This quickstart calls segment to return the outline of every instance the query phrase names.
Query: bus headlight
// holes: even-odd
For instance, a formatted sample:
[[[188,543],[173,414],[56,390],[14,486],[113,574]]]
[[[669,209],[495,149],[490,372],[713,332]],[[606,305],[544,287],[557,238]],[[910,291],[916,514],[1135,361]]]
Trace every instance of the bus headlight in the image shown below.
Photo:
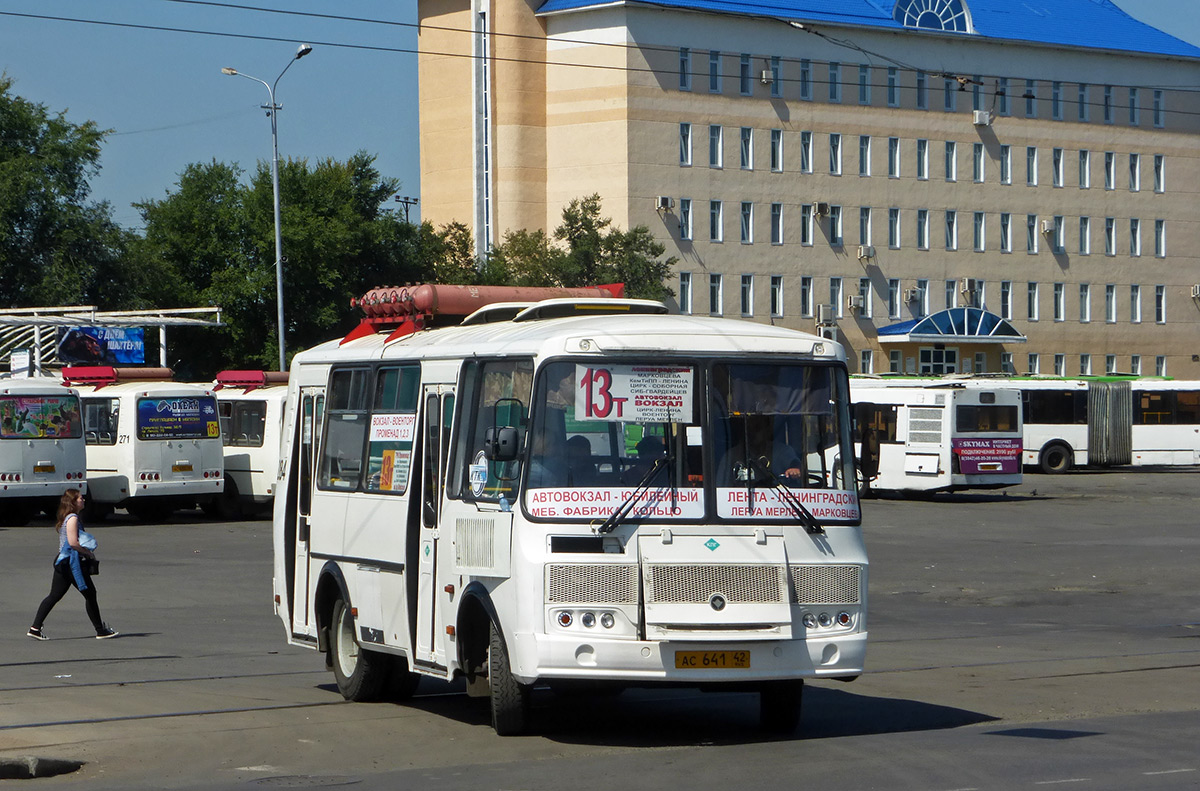
[[[591,628],[595,626],[596,622],[596,616],[590,612],[584,612],[581,617],[581,622],[584,627]]]
[[[615,621],[614,616],[610,613],[601,613],[600,622],[603,627],[610,630],[614,625]]]
[[[570,627],[573,622],[573,617],[571,613],[567,611],[560,611],[558,614],[556,619],[559,625],[565,628]]]
[[[815,629],[817,626],[817,619],[815,615],[811,613],[804,613],[802,620],[803,625],[808,629]]]

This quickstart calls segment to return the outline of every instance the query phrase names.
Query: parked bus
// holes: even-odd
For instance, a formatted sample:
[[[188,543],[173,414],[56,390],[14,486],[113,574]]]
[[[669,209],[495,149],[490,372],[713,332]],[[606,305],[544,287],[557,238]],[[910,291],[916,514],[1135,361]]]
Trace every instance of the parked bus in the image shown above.
[[[63,381],[78,388],[82,402],[91,513],[100,519],[118,507],[145,521],[159,521],[175,509],[205,505],[223,491],[223,463],[216,400],[211,390],[202,386],[172,382],[170,369],[115,368],[108,366],[64,367]]]
[[[423,286],[364,297],[368,320],[345,338],[297,354],[292,363],[287,407],[284,467],[274,513],[274,603],[290,642],[323,652],[345,699],[409,695],[419,677],[465,678],[469,695],[489,698],[492,726],[502,736],[527,730],[531,689],[668,684],[758,691],[762,726],[789,731],[797,725],[805,678],[852,680],[862,672],[867,638],[867,567],[855,482],[847,370],[842,347],[817,336],[740,321],[669,315],[661,303],[605,297],[613,291]],[[458,325],[421,330],[469,313]]]
[[[25,524],[40,510],[53,514],[64,491],[71,487],[87,492],[85,450],[82,419],[78,392],[52,379],[0,379],[0,525],[17,526]]]
[[[216,395],[224,454],[224,492],[220,498],[213,500],[208,510],[224,519],[238,519],[271,508],[279,472],[281,429],[287,392],[288,373],[253,370],[228,370],[218,373],[213,389]]]
[[[1001,388],[992,388],[989,383],[971,383],[928,380],[888,380],[853,377],[851,387],[864,488],[903,492],[941,492],[968,489],[992,489],[1016,485],[1022,482],[1021,455],[1022,439],[1020,394]]]

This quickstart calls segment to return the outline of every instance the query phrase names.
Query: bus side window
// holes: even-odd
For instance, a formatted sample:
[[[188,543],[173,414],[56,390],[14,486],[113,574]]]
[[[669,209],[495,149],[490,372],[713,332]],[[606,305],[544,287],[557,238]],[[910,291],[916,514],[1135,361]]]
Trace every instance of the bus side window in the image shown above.
[[[119,413],[119,403],[118,399],[100,398],[83,400],[85,437],[87,444],[96,445],[116,445]]]
[[[326,408],[326,424],[323,439],[318,483],[319,487],[346,490],[357,490],[360,481],[368,422],[366,388],[369,372],[365,369],[343,369],[332,371]]]
[[[366,490],[402,494],[407,490],[413,450],[420,375],[419,365],[380,368],[377,374],[371,417],[371,428],[368,448]]]
[[[512,502],[520,469],[520,461],[503,462],[487,460],[484,454],[485,440],[488,429],[499,427],[516,427],[521,443],[525,441],[533,374],[532,361],[527,359],[469,362],[464,368],[462,393],[461,428],[455,455],[456,462],[449,494],[471,500],[498,501],[502,495]]]

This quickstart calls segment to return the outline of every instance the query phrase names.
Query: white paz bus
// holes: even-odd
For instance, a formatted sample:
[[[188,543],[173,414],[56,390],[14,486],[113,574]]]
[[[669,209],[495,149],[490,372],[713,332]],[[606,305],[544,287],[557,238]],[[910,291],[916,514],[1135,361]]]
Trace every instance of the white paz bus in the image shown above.
[[[324,652],[343,696],[354,701],[410,692],[418,676],[466,679],[468,694],[489,697],[494,729],[502,735],[526,731],[533,686],[682,684],[717,689],[758,689],[762,724],[771,729],[795,728],[805,678],[852,680],[863,670],[867,633],[867,567],[855,484],[847,373],[841,346],[811,335],[738,321],[667,315],[661,303],[595,297],[603,291],[420,286],[364,298],[374,324],[294,357],[289,387],[284,470],[275,507],[275,605],[291,642]],[[425,330],[447,314],[461,316],[485,305],[457,325]]]
[[[223,458],[216,401],[210,388],[171,381],[169,369],[114,368],[109,366],[64,367],[63,380],[79,388],[84,418],[91,515],[101,518],[119,506],[143,521],[159,521],[176,509],[205,504],[221,494],[223,487]]]
[[[22,526],[40,510],[53,514],[63,493],[69,487],[87,491],[85,476],[86,460],[82,418],[78,393],[55,380],[44,378],[0,380],[0,526]]]
[[[227,370],[218,373],[213,389],[216,396],[224,451],[224,491],[221,497],[212,501],[209,510],[225,519],[235,519],[269,509],[273,502],[279,473],[281,429],[287,392],[288,372],[252,370]]]

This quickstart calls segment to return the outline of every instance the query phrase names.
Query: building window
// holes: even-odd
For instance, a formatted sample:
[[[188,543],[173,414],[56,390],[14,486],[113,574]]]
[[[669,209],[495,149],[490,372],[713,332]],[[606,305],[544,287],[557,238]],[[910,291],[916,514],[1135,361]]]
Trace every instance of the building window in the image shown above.
[[[723,206],[721,201],[714,200],[710,202],[710,241],[715,242],[723,242]]]
[[[1130,362],[1130,373],[1136,376],[1141,376],[1141,355],[1131,355]]]
[[[958,81],[948,77],[944,79],[944,112],[955,112],[956,108]]]
[[[1165,285],[1155,285],[1155,322],[1158,324],[1165,324],[1166,320],[1165,311],[1166,313]]]
[[[1001,116],[1008,116],[1010,113],[1010,106],[1008,92],[1009,83],[1008,78],[1004,77],[997,78],[996,89],[996,96],[998,99],[998,111]]]
[[[1155,375],[1159,377],[1167,377],[1167,358],[1163,354],[1155,357]]]
[[[953,182],[957,180],[957,150],[956,143],[948,140],[945,144],[944,161],[946,181]]]
[[[872,245],[872,211],[870,207],[860,207],[859,240],[859,245]]]
[[[1029,353],[1027,356],[1027,373],[1031,375],[1040,374],[1040,355],[1037,353]]]
[[[1105,152],[1104,169],[1105,167],[1105,190],[1115,190],[1115,152]]]
[[[744,170],[753,170],[753,128],[743,127],[740,130],[740,167]]]
[[[901,245],[900,226],[900,210],[897,208],[889,208],[888,213],[888,245],[890,249],[899,249]]]
[[[813,303],[813,278],[810,276],[801,276],[800,285],[801,292],[800,296],[802,317],[811,318],[814,312]]]
[[[840,175],[842,171],[841,135],[837,133],[831,133],[829,136],[829,172],[834,175]]]
[[[1065,354],[1061,353],[1056,353],[1054,356],[1054,375],[1060,377],[1065,377]]]
[[[1064,217],[1057,215],[1053,217],[1053,240],[1052,244],[1053,252],[1060,254],[1065,251]]]
[[[900,140],[896,137],[890,137],[888,141],[888,174],[889,178],[898,178],[900,175]]]
[[[1084,283],[1079,284],[1079,299],[1080,323],[1087,323],[1091,321],[1090,310],[1090,284]]]
[[[868,277],[861,277],[859,280],[859,291],[858,295],[862,304],[860,311],[860,315],[867,318],[871,318],[873,314],[873,300],[871,282]]]
[[[888,280],[888,294],[887,298],[888,310],[888,316],[892,319],[899,318],[900,314],[900,280],[894,278]]]
[[[923,317],[929,314],[929,281],[926,279],[917,279],[917,286],[918,295],[917,304],[917,318]]]
[[[1105,374],[1112,374],[1116,373],[1116,354],[1106,354],[1105,359]]]
[[[917,248],[923,250],[929,250],[928,209],[918,209],[916,218],[917,222],[917,227],[916,231],[917,237]]]
[[[1053,319],[1057,322],[1065,321],[1065,284],[1061,282],[1057,282],[1053,284]]]
[[[973,250],[978,252],[985,251],[985,217],[984,212],[973,212]]]
[[[841,277],[832,277],[830,280],[830,300],[836,317],[841,319],[844,315],[843,308],[843,286]]]
[[[771,244],[778,245],[783,244],[783,204],[777,202],[771,204]]]
[[[1036,86],[1036,81],[1029,79],[1025,80],[1025,90],[1022,97],[1025,102],[1025,115],[1029,118],[1035,118],[1037,105]]]
[[[1079,167],[1078,171],[1079,187],[1082,189],[1090,189],[1090,152],[1087,150],[1079,150],[1078,155]]]
[[[858,75],[858,99],[860,105],[870,105],[871,101],[870,71],[870,67],[864,64],[859,66]]]
[[[813,173],[813,135],[811,131],[802,131],[800,136],[801,160],[800,168],[802,173]]]
[[[1106,323],[1115,323],[1117,320],[1116,290],[1116,284],[1106,284],[1105,289],[1105,319]]]
[[[813,243],[813,206],[810,204],[805,204],[801,206],[801,246],[811,246]]]
[[[1031,146],[1027,148],[1027,159],[1026,178],[1028,186],[1037,186],[1038,182],[1038,165],[1037,148]]]
[[[679,48],[679,90],[691,91],[690,52],[690,48]]]
[[[744,201],[740,205],[740,241],[744,244],[749,244],[753,243],[753,203]]]
[[[927,78],[925,72],[918,70],[916,73],[916,105],[917,109],[924,110],[928,108],[927,97]]]
[[[1161,219],[1155,219],[1154,232],[1155,256],[1158,258],[1163,258],[1166,256],[1165,245],[1165,220]]]
[[[753,315],[753,289],[754,279],[753,275],[747,274],[742,274],[740,280],[741,285],[740,292],[740,312],[743,317],[749,317]]]
[[[899,98],[898,71],[896,67],[888,67],[887,72],[887,103],[889,107],[899,107]]]
[[[1139,109],[1139,102],[1138,89],[1134,87],[1128,88],[1129,108],[1129,124],[1132,126],[1137,126],[1140,120]]]
[[[783,162],[783,129],[772,129],[770,141],[770,166],[772,172],[782,172],[784,167]]]
[[[1033,254],[1038,252],[1038,239],[1037,216],[1031,214],[1027,216],[1027,253]]]
[[[1161,193],[1165,192],[1165,159],[1163,154],[1155,154],[1153,159],[1154,179],[1154,189],[1155,193]]]
[[[1141,323],[1141,289],[1139,284],[1134,284],[1130,286],[1130,304],[1131,322],[1136,324]]]
[[[1062,103],[1062,83],[1055,80],[1052,84],[1052,95],[1051,99],[1052,119],[1058,121],[1063,120]]]
[[[800,98],[803,100],[812,100],[811,61],[803,58],[800,62],[800,82],[799,86],[800,92]]]
[[[1085,216],[1079,218],[1079,253],[1082,255],[1090,255],[1090,218]]]
[[[1012,247],[1011,218],[1011,213],[1000,213],[1000,251],[1003,253],[1011,253]]]
[[[1141,253],[1140,224],[1140,219],[1136,218],[1131,218],[1130,223],[1130,256],[1135,257],[1139,257]]]
[[[1114,256],[1116,248],[1115,229],[1115,218],[1111,217],[1105,217],[1105,254],[1109,256]]]
[[[951,309],[957,306],[957,293],[958,295],[957,281],[952,279],[944,280],[944,308]]]
[[[681,166],[690,166],[692,162],[691,127],[691,123],[680,123],[679,128],[679,162]]]
[[[692,273],[688,272],[681,272],[679,275],[679,304],[681,313],[688,314],[692,313]]]
[[[1132,152],[1129,156],[1129,187],[1130,191],[1135,192],[1140,191],[1140,155]]]
[[[770,312],[772,317],[782,317],[784,313],[783,288],[783,276],[779,275],[772,275],[770,279]]]
[[[859,175],[863,177],[869,177],[871,174],[870,164],[871,138],[869,135],[859,135]]]
[[[897,350],[889,350],[889,372],[895,374],[903,373],[903,356],[901,351]]]
[[[830,242],[832,246],[839,247],[844,244],[842,222],[842,206],[830,205]]]
[[[743,53],[740,55],[739,70],[739,89],[741,94],[747,96],[752,94],[751,54]]]
[[[1156,128],[1163,128],[1165,125],[1164,96],[1164,91],[1156,88],[1153,92],[1153,123]]]
[[[860,355],[860,373],[867,374],[873,374],[873,350],[861,350]]]
[[[985,151],[983,143],[973,143],[973,180],[977,183],[983,183],[985,179]]]
[[[917,178],[920,180],[927,180],[929,163],[928,156],[928,140],[919,138],[916,142],[917,170]]]
[[[1078,86],[1078,121],[1085,122],[1089,121],[1088,89],[1088,85],[1082,82]]]
[[[770,95],[777,98],[782,95],[781,64],[781,60],[779,56],[772,56],[770,60],[771,82],[770,91]]]
[[[709,164],[711,168],[723,168],[723,131],[721,125],[709,125]]]
[[[1000,356],[1001,368],[1001,372],[1005,374],[1015,374],[1015,368],[1013,360],[1013,353],[1009,352],[1001,352]]]
[[[829,73],[828,98],[830,103],[841,103],[841,98],[840,69],[840,64],[836,62],[830,62],[829,67]]]
[[[709,314],[718,316],[722,314],[723,298],[723,276],[719,274],[710,273],[709,278]]]
[[[1053,187],[1060,188],[1064,185],[1064,153],[1062,148],[1052,148],[1052,171]]]
[[[692,231],[692,203],[691,199],[681,197],[680,202],[679,220],[680,224],[680,236],[681,240],[690,240],[693,238]]]
[[[719,51],[709,51],[709,89],[711,93],[721,93],[722,88],[721,81],[721,73],[720,69],[721,63],[721,56]]]
[[[1080,363],[1079,370],[1079,374],[1082,376],[1090,376],[1092,372],[1091,361],[1091,355],[1086,353],[1082,353],[1079,358]]]

